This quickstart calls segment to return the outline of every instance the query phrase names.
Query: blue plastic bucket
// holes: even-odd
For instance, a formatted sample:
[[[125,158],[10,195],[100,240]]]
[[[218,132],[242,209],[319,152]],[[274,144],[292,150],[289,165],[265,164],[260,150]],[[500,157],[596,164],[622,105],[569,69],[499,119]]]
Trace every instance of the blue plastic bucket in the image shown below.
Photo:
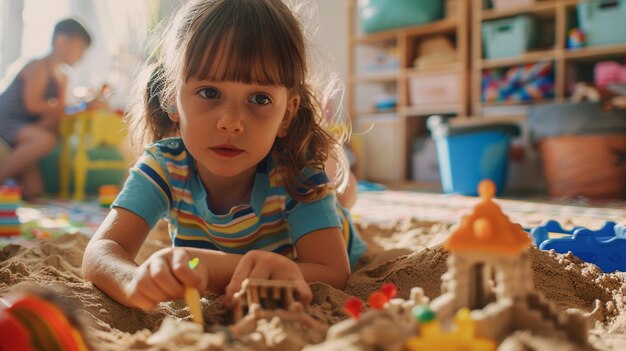
[[[436,144],[443,191],[447,193],[455,193],[476,196],[479,182],[484,179],[491,179],[496,185],[498,194],[502,193],[506,186],[510,140],[512,136],[519,135],[519,127],[512,123],[494,123],[466,126],[450,126],[438,116],[429,118],[428,125]]]

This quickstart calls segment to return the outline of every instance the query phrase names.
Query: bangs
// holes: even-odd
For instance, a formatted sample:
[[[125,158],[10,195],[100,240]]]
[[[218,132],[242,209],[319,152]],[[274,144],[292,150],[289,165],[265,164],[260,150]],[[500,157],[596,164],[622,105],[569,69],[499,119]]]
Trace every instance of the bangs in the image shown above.
[[[292,88],[303,84],[306,74],[303,38],[298,35],[299,28],[292,28],[293,24],[284,20],[278,9],[261,1],[249,0],[224,1],[220,6],[196,21],[205,25],[192,31],[193,35],[189,38],[188,49],[184,56],[183,69],[185,81],[193,77],[201,80],[238,82],[247,84],[278,85]]]

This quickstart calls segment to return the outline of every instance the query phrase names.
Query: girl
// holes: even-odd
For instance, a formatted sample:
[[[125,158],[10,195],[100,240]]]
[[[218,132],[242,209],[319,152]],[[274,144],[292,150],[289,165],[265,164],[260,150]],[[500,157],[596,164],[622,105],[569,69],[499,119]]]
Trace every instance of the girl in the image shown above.
[[[162,111],[145,111],[131,115],[135,140],[153,142],[160,136],[181,135],[154,143],[148,147],[133,168],[111,211],[87,247],[83,263],[83,275],[111,297],[128,306],[150,309],[157,303],[182,297],[184,286],[192,286],[206,292],[225,293],[227,305],[245,278],[292,280],[296,283],[300,301],[306,304],[313,298],[307,282],[323,282],[342,290],[350,274],[350,265],[356,263],[366,247],[354,229],[347,213],[337,202],[333,186],[349,173],[337,170],[337,181],[329,182],[323,166],[339,141],[319,125],[322,116],[321,104],[306,81],[308,71],[303,34],[298,22],[281,0],[191,0],[180,10],[168,28],[160,50],[159,67],[145,97],[141,106],[151,105],[153,93],[158,95]],[[168,220],[173,247],[158,251],[138,267],[134,260],[150,229],[161,217]],[[200,264],[192,271],[186,262],[198,256]]]

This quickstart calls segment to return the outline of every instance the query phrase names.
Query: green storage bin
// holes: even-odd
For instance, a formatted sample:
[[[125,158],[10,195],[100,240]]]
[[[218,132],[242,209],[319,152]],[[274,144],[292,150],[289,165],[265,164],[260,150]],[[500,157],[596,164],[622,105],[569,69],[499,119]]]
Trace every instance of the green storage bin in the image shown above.
[[[534,45],[537,35],[537,27],[535,19],[527,14],[513,17],[484,22],[482,26],[482,31],[485,54],[485,58],[499,58],[522,55],[524,53]]]
[[[626,42],[626,0],[598,0],[591,2],[585,2],[577,5],[577,9],[580,28],[585,32],[587,45],[600,45]]]
[[[360,1],[358,6],[361,29],[367,33],[402,27],[411,26],[428,23],[443,18],[444,12],[444,0],[370,0],[368,1]]]

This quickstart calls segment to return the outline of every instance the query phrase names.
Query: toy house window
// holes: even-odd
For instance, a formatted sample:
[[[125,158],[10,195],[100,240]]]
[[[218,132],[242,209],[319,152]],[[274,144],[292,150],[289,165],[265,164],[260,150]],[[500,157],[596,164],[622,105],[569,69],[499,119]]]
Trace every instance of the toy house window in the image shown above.
[[[471,309],[481,309],[495,300],[496,295],[495,294],[496,283],[495,276],[495,271],[492,266],[484,263],[476,263],[470,270],[470,300],[469,304]]]

